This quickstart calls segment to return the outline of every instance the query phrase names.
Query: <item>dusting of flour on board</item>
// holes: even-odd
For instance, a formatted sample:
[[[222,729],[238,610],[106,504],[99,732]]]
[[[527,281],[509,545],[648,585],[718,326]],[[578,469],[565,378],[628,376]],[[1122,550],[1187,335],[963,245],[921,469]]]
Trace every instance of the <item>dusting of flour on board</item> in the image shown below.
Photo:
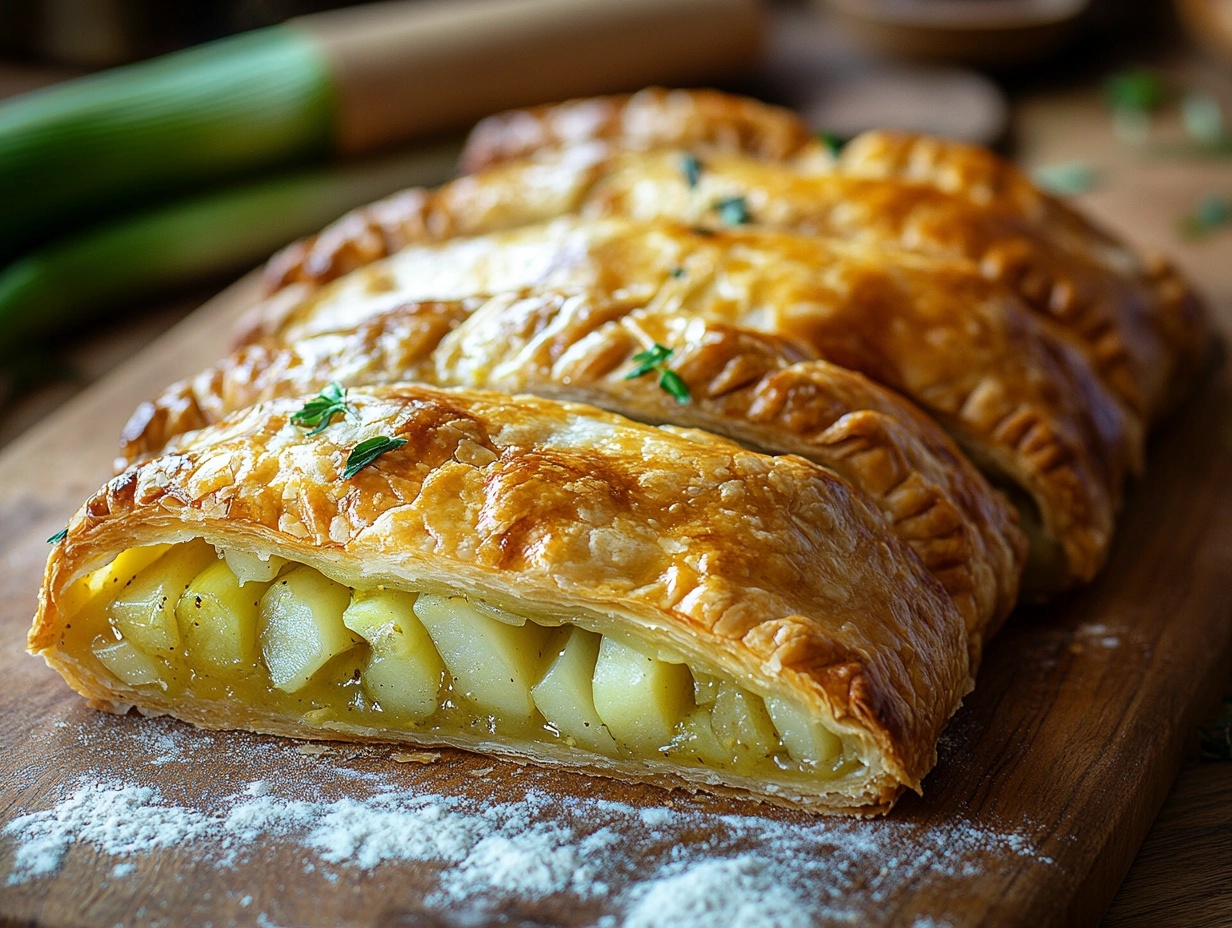
[[[322,892],[412,869],[418,881],[413,905],[451,925],[482,924],[497,913],[551,902],[573,924],[637,928],[739,925],[772,928],[858,922],[862,913],[886,900],[892,883],[913,879],[964,881],[979,875],[990,856],[1032,866],[1052,865],[1034,849],[1037,830],[1029,823],[994,829],[961,821],[924,829],[892,817],[870,821],[812,819],[751,806],[747,814],[720,813],[664,792],[650,805],[564,795],[552,788],[552,774],[512,767],[504,781],[518,783],[513,798],[440,788],[428,764],[400,764],[378,756],[379,749],[341,746],[326,756],[303,755],[291,743],[245,736],[239,739],[196,731],[166,720],[104,719],[57,730],[54,737],[78,739],[97,759],[97,770],[62,785],[57,793],[9,814],[0,826],[0,863],[7,887],[35,887],[80,860],[102,855],[107,890],[146,904],[144,925],[174,924],[176,913],[158,914],[142,861],[169,852],[231,899],[253,924],[278,924],[283,913],[277,892],[264,897],[241,877],[291,847],[303,873],[296,885],[320,883]],[[234,778],[203,784],[192,782],[198,759],[220,751],[235,751]],[[919,925],[945,925],[942,912],[918,917]],[[424,779],[410,784],[402,774],[410,767]]]

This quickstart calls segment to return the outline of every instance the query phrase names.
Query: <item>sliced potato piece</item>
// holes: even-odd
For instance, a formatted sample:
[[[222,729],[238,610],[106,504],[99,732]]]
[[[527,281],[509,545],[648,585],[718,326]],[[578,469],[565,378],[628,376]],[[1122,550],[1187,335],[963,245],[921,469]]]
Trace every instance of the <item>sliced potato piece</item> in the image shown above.
[[[355,591],[342,619],[346,627],[366,640],[372,649],[361,676],[365,690],[380,706],[382,710],[400,718],[421,720],[432,715],[439,706],[439,693],[445,674],[444,665],[429,634],[414,612],[416,594],[391,590]]]
[[[768,757],[780,748],[780,741],[772,720],[767,711],[761,698],[730,683],[721,683],[718,688],[715,700],[711,708],[711,725],[717,740],[727,749],[729,758],[738,753],[753,758]]]
[[[300,566],[288,572],[272,584],[261,599],[259,608],[261,649],[273,686],[287,692],[296,692],[305,686],[317,671],[332,659],[361,642],[343,623],[342,616],[350,601],[350,589],[329,579],[307,566]]]
[[[715,734],[711,722],[711,714],[708,708],[699,705],[683,721],[673,746],[673,753],[686,761],[695,761],[704,766],[727,767],[733,759],[733,752],[723,745]]]
[[[649,656],[610,637],[604,636],[599,649],[593,681],[593,695],[596,711],[618,742],[636,752],[648,754],[667,747],[672,740],[676,726],[692,706],[693,679],[686,665],[666,662]]]
[[[616,743],[595,710],[592,689],[593,676],[602,636],[576,626],[563,626],[554,633],[547,646],[547,654],[556,656],[541,680],[531,691],[535,703],[541,713],[560,733],[583,747],[608,754],[616,754]]]
[[[221,549],[219,553],[223,558],[241,586],[250,582],[265,583],[273,581],[288,561],[275,555],[269,555],[263,558],[233,549]]]
[[[98,636],[91,647],[96,658],[115,676],[131,686],[156,685],[166,690],[168,685],[161,680],[162,672],[157,662],[152,658],[138,649],[128,639],[109,640],[104,636]]]
[[[210,564],[216,561],[216,554],[211,546],[199,540],[187,544],[177,545],[139,572],[124,587],[110,605],[108,613],[113,625],[124,638],[148,654],[162,653],[167,654],[179,646],[180,636],[175,611],[178,601],[193,579]]]
[[[504,623],[478,611],[462,598],[424,594],[414,604],[415,615],[421,620],[436,646],[453,681],[455,692],[491,715],[512,719],[529,719],[536,709],[529,690],[538,680],[542,669],[549,630],[532,623],[517,626]]]
[[[213,670],[222,670],[251,664],[255,660],[260,599],[270,584],[264,582],[242,586],[226,560],[216,560],[192,580],[176,605],[176,616],[187,660],[196,667]]]
[[[110,597],[116,596],[141,571],[155,561],[171,548],[170,543],[125,549],[110,564],[77,580],[59,599],[58,608],[64,615],[73,615],[79,612],[100,595],[105,593]]]
[[[781,699],[770,697],[765,700],[765,707],[786,750],[793,759],[800,762],[820,765],[832,763],[838,759],[843,748],[840,739],[811,716],[802,706]]]

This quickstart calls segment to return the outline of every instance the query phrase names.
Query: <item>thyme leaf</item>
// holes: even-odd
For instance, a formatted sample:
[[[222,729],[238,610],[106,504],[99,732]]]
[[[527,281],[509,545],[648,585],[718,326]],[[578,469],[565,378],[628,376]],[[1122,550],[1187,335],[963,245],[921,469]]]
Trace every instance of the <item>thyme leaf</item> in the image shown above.
[[[699,182],[703,166],[699,159],[691,153],[685,153],[682,158],[682,169],[687,185],[691,189],[696,188]]]
[[[636,354],[632,359],[636,367],[624,379],[628,380],[638,378],[652,372],[659,372],[658,387],[682,404],[690,402],[691,396],[688,386],[681,377],[667,366],[668,361],[675,350],[655,342],[652,347]]]
[[[365,467],[372,463],[385,453],[407,444],[406,439],[383,436],[375,436],[361,442],[352,449],[348,455],[342,479],[349,480]]]
[[[57,544],[65,539],[67,532],[67,528],[64,528],[46,539],[46,543],[51,544]]]
[[[336,381],[332,381],[313,398],[307,401],[304,406],[290,417],[292,422],[304,426],[316,426],[308,435],[313,436],[319,434],[327,428],[335,416],[354,414],[346,401],[346,389]]]
[[[745,197],[741,196],[732,196],[716,201],[714,208],[718,213],[721,221],[728,225],[741,225],[751,223],[751,218]]]

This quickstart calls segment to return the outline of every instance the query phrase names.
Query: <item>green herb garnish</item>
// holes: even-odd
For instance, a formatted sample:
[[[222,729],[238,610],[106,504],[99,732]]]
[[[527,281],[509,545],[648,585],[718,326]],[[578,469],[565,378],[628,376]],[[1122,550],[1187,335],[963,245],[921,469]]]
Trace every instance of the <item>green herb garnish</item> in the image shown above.
[[[1105,95],[1109,104],[1114,110],[1148,113],[1158,108],[1164,101],[1166,90],[1164,82],[1158,73],[1149,69],[1137,69],[1112,76],[1105,84]]]
[[[680,266],[675,266],[670,271],[670,276],[674,279],[678,279],[684,276],[686,272],[684,268]]]
[[[748,210],[747,203],[743,196],[734,196],[722,199],[716,202],[714,207],[722,221],[729,225],[743,225],[751,222],[751,216]]]
[[[826,148],[833,157],[838,157],[846,143],[845,139],[835,133],[827,131],[824,131],[817,134],[817,138]]]
[[[1083,161],[1070,161],[1041,167],[1033,172],[1033,178],[1037,185],[1054,194],[1069,196],[1081,194],[1092,190],[1098,183],[1098,172],[1090,163]]]
[[[682,158],[682,169],[687,184],[690,189],[696,188],[699,182],[702,169],[702,165],[699,159],[691,153],[685,153]]]
[[[63,540],[64,540],[67,534],[67,528],[65,528],[46,539],[47,544],[57,544]]]
[[[1232,202],[1227,198],[1214,194],[1208,194],[1199,204],[1194,212],[1182,219],[1180,225],[1181,234],[1187,238],[1196,239],[1210,234],[1221,227],[1232,225]]]
[[[327,428],[335,416],[354,414],[346,402],[346,389],[334,380],[328,384],[317,396],[306,402],[303,408],[291,416],[291,421],[299,425],[308,426],[317,426],[307,434],[311,436],[319,434]]]
[[[1182,124],[1187,134],[1195,140],[1207,146],[1217,146],[1228,138],[1220,103],[1212,94],[1194,92],[1186,94],[1181,103],[1181,112]]]
[[[406,439],[388,437],[384,436],[375,436],[361,442],[350,451],[343,474],[343,480],[350,479],[365,467],[387,452],[395,449],[407,443]]]
[[[690,402],[691,396],[688,386],[679,375],[667,367],[667,363],[675,349],[656,343],[652,347],[636,354],[632,359],[636,366],[634,370],[625,376],[626,380],[638,378],[652,372],[659,372],[658,386],[682,404]]]

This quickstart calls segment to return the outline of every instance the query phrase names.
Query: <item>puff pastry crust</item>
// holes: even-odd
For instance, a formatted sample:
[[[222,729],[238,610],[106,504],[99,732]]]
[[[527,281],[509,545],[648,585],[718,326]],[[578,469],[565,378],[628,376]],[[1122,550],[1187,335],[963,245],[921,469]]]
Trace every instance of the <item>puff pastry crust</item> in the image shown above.
[[[72,583],[131,546],[202,538],[211,543],[307,564],[336,581],[355,587],[423,585],[556,616],[586,616],[723,671],[763,693],[784,693],[831,719],[860,751],[861,770],[836,780],[776,787],[658,762],[631,762],[523,743],[481,743],[485,751],[674,786],[717,788],[817,811],[884,811],[903,788],[915,788],[934,761],[937,736],[970,685],[964,624],[950,599],[857,491],[824,469],[793,455],[764,456],[705,433],[641,426],[591,408],[534,398],[400,386],[351,391],[353,413],[314,437],[288,419],[303,401],[275,400],[246,409],[186,438],[172,453],[140,463],[113,479],[81,507],[51,555],[29,644],[96,706],[175,715],[208,728],[246,728],[300,737],[425,739],[419,735],[360,724],[319,723],[227,699],[205,699],[119,683],[87,656],[65,650],[65,603]],[[408,441],[348,480],[340,479],[348,450],[375,433]]]
[[[335,381],[348,386],[405,381],[500,390],[586,402],[642,421],[702,428],[770,453],[797,453],[833,470],[866,493],[923,563],[944,585],[966,620],[973,660],[1013,607],[1027,544],[1010,509],[933,422],[908,403],[859,374],[823,361],[807,361],[791,343],[754,332],[627,303],[596,304],[583,297],[537,292],[475,301],[406,303],[358,322],[350,330],[326,332],[285,345],[274,339],[247,346],[204,373],[173,386],[137,410],[124,432],[122,466],[163,449],[173,437],[204,427],[231,412],[274,397],[310,394]],[[629,379],[636,354],[656,344],[671,349],[672,368],[690,388],[689,402],[679,403],[648,377]]]
[[[1055,321],[1132,414],[1146,424],[1167,411],[1184,392],[1209,348],[1209,333],[1199,300],[1172,266],[1161,260],[1145,263],[1127,247],[1057,199],[1039,192],[1017,168],[983,149],[924,136],[882,132],[866,132],[847,145],[837,159],[822,151],[793,114],[751,101],[704,92],[646,92],[640,95],[579,101],[496,116],[476,130],[462,164],[479,172],[432,191],[408,191],[347,216],[320,236],[292,246],[269,265],[270,286],[328,280],[410,244],[515,227],[570,213],[670,220],[712,227],[718,220],[715,203],[741,196],[749,206],[749,220],[759,225],[974,261],[987,278],[1006,284],[1032,310]],[[681,159],[701,152],[704,163],[687,182]],[[676,108],[688,113],[676,123],[670,117]],[[727,128],[726,144],[712,144]]]
[[[984,279],[968,263],[750,227],[697,230],[672,224],[566,218],[542,225],[407,249],[321,288],[287,288],[263,305],[246,324],[251,338],[274,337],[287,344],[311,335],[351,328],[375,313],[412,300],[476,296],[545,287],[603,302],[605,294],[691,319],[767,334],[794,345],[804,356],[850,368],[909,398],[935,417],[983,469],[1024,494],[1033,549],[1028,581],[1033,590],[1055,590],[1092,577],[1104,561],[1125,476],[1140,467],[1142,439],[1138,424],[1094,374],[1082,355],[1000,286]]]

